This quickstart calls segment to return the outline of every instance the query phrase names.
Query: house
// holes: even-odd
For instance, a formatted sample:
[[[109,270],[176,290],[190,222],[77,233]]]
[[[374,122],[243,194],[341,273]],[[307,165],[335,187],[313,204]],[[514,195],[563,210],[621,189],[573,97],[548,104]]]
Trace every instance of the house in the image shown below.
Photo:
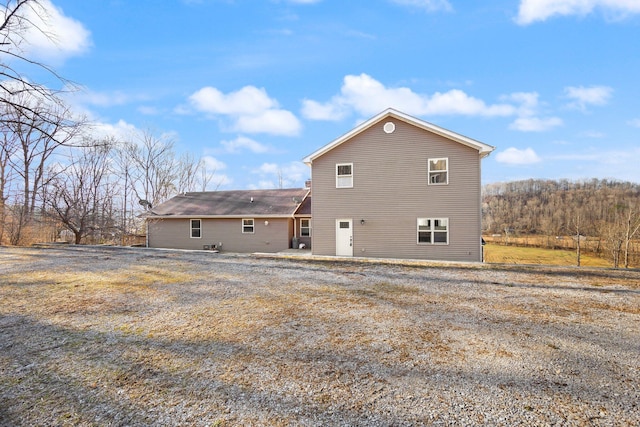
[[[482,261],[481,228],[481,160],[493,151],[493,147],[410,116],[389,108],[306,157],[303,161],[311,167],[313,188],[312,220],[313,224],[313,253],[317,255],[358,256],[461,261]]]
[[[310,219],[310,210],[304,202],[310,191],[305,189],[255,190],[199,192],[190,192],[178,195],[151,210],[147,217],[147,226],[148,246],[160,248],[199,249],[224,250],[230,252],[277,252],[290,248],[294,236],[310,233],[310,229],[296,231],[296,226],[301,223],[308,225],[308,222],[297,220],[297,212],[301,211],[301,219]]]
[[[149,246],[200,249],[207,247],[233,252],[276,252],[302,244],[316,255],[351,256],[462,261],[482,261],[481,218],[481,160],[493,151],[493,147],[392,109],[387,109],[306,157],[303,161],[311,167],[312,184],[303,189],[232,191],[193,193],[177,196],[154,209],[148,217]]]

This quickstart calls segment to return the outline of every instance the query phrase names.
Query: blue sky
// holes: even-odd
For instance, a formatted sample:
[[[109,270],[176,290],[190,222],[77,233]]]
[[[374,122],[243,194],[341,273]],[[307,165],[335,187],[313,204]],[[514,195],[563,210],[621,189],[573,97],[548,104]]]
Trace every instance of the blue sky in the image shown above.
[[[269,188],[302,186],[310,172],[301,159],[389,106],[497,148],[483,163],[483,183],[533,178],[556,179],[610,178],[640,183],[640,0],[383,0],[355,1],[317,0],[91,0],[44,0],[59,44],[55,47],[34,38],[30,51],[83,89],[67,97],[73,108],[96,121],[98,131],[124,138],[144,130],[175,140],[177,151],[187,151],[205,159],[221,189]]]

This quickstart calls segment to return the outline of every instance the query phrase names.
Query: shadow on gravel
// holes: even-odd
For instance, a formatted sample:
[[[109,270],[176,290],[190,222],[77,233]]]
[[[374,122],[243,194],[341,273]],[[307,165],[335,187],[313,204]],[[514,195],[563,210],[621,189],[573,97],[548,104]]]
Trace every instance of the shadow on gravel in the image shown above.
[[[357,262],[323,263],[224,256],[106,249],[72,252],[65,249],[43,264],[54,263],[57,255],[74,256],[69,268],[82,272],[88,262],[96,263],[95,269],[115,269],[117,264],[97,262],[118,257],[137,263],[178,260],[212,277],[228,263],[235,264],[225,283],[230,290],[218,297],[219,277],[199,289],[191,283],[153,285],[169,296],[170,305],[151,306],[142,296],[112,295],[113,303],[81,313],[72,310],[44,313],[42,321],[16,309],[0,308],[0,424],[25,425],[97,424],[102,425],[216,425],[266,424],[343,425],[497,424],[510,425],[539,424],[630,424],[638,419],[638,380],[639,370],[637,330],[616,328],[614,314],[610,324],[586,323],[557,311],[564,301],[547,304],[544,290],[561,290],[601,298],[623,296],[636,299],[637,290],[575,285],[575,273],[554,271],[552,276],[572,285],[532,284],[543,271],[516,270],[514,277],[497,279],[492,269],[374,265]],[[153,336],[145,323],[153,310],[183,309],[209,297],[206,309],[221,310],[221,300],[239,295],[247,299],[264,299],[282,311],[225,312],[225,321],[232,325],[235,316],[249,316],[236,330],[245,337],[242,341],[197,339],[197,330],[190,335]],[[72,327],[74,316],[124,312],[131,312],[141,330],[124,328],[123,319],[107,324]],[[291,307],[275,304],[283,286],[302,297],[316,297],[319,304]],[[175,310],[174,323],[164,324],[167,334],[178,324],[193,326],[193,312]],[[505,294],[513,300],[514,312],[494,307]],[[532,302],[522,289],[542,290]],[[195,329],[216,327],[205,318]],[[405,322],[384,323],[392,313]],[[268,278],[275,279],[269,287],[257,289]],[[465,299],[465,289],[482,291]],[[46,307],[48,297],[41,295],[37,301]],[[474,272],[491,274],[489,278],[475,277]],[[269,327],[246,328],[266,322]],[[638,317],[624,313],[630,323]],[[241,277],[257,277],[254,283]]]

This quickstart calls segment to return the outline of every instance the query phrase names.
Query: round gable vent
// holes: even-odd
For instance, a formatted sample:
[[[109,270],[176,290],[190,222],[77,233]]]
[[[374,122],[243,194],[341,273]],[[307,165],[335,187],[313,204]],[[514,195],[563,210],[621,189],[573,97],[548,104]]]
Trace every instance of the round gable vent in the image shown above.
[[[395,130],[395,124],[392,122],[388,122],[384,124],[383,129],[385,133],[390,134],[394,132]]]

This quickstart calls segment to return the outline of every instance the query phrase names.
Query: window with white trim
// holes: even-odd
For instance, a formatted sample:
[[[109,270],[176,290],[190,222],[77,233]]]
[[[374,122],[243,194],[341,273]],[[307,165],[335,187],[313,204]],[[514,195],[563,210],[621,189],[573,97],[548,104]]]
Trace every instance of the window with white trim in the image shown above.
[[[242,222],[242,233],[245,234],[253,234],[254,232],[254,219],[243,219]]]
[[[448,218],[417,218],[417,244],[438,244],[445,245],[449,243],[448,238],[449,229]]]
[[[201,228],[201,220],[199,219],[191,219],[190,222],[190,237],[193,238],[200,238],[202,237]]]
[[[428,185],[441,185],[448,184],[448,158],[433,158],[428,160]]]
[[[308,237],[312,234],[311,233],[310,219],[300,219],[300,236],[303,237]]]
[[[344,164],[336,164],[336,188],[353,188],[353,163]]]

